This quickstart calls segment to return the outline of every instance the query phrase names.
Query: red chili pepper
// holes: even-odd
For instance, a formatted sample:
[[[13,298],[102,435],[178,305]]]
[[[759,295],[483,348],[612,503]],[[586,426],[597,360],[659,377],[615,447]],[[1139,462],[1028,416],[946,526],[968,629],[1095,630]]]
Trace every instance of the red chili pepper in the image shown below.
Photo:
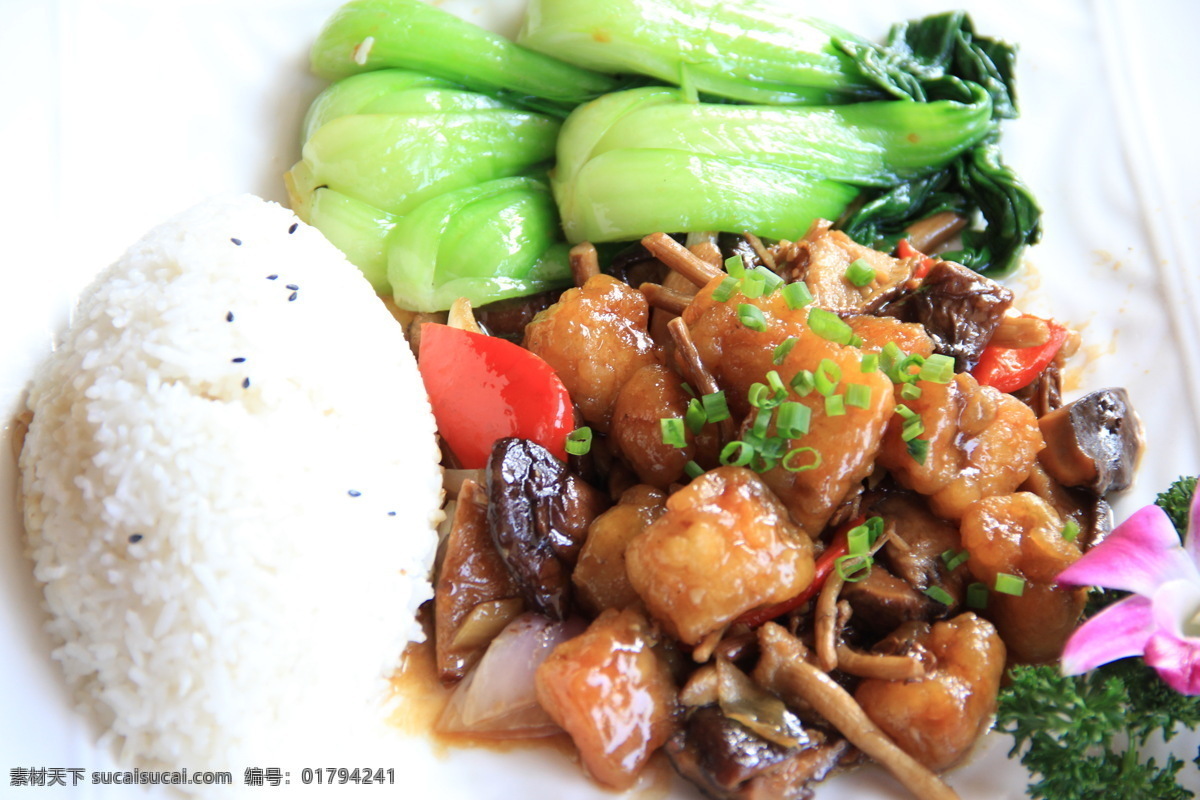
[[[865,517],[860,516],[838,529],[829,545],[816,560],[813,581],[806,589],[791,599],[769,606],[752,609],[741,616],[734,622],[746,624],[751,627],[756,627],[800,607],[818,593],[835,568],[837,559],[848,554],[848,531],[865,522]]]
[[[924,256],[924,254],[912,247],[907,239],[900,239],[896,248],[897,257],[902,259],[918,257],[923,259],[917,266],[914,272],[914,278],[921,279],[925,277],[936,262],[936,259]]]
[[[1012,348],[988,345],[983,351],[977,364],[971,372],[980,384],[991,386],[1003,392],[1011,392],[1022,388],[1034,381],[1055,357],[1063,345],[1068,335],[1066,328],[1051,320],[1046,320],[1050,330],[1050,337],[1044,344],[1020,348]]]
[[[421,330],[418,364],[441,436],[465,469],[485,467],[495,440],[513,435],[534,441],[565,461],[565,438],[575,428],[573,407],[569,394],[551,366],[535,354],[507,340],[432,323],[424,323]]]

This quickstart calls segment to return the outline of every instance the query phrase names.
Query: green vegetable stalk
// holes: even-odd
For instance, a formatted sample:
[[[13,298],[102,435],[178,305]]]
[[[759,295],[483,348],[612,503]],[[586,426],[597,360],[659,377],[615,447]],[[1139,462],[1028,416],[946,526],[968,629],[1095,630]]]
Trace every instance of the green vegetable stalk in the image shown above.
[[[568,240],[606,241],[635,238],[660,230],[747,230],[774,238],[798,238],[815,217],[839,218],[858,193],[857,186],[890,186],[935,172],[988,136],[992,129],[991,98],[981,89],[974,90],[971,103],[952,102],[873,101],[839,106],[778,107],[687,102],[678,89],[647,87],[607,95],[577,109],[566,121],[559,139],[554,184]]]
[[[303,196],[319,186],[327,186],[393,214],[404,214],[423,201],[441,193],[488,180],[520,173],[551,158],[559,125],[553,118],[527,111],[486,109],[479,110],[400,114],[366,114],[337,117],[319,128],[303,146],[301,169],[293,169],[296,188]]]
[[[566,244],[561,241],[557,212],[547,183],[532,177],[516,177],[485,182],[436,196],[416,208],[397,223],[387,255],[389,280],[398,306],[419,311],[445,310],[457,297],[465,297],[477,306],[505,298],[565,287],[572,282]]]
[[[827,22],[797,15],[793,6],[771,0],[605,0],[601,2],[574,0],[531,0],[517,42],[529,48],[599,72],[640,74],[706,94],[752,103],[832,103],[879,95],[875,85],[861,74],[852,59],[836,43],[842,39],[858,41],[857,37]]]
[[[334,13],[321,30],[310,52],[313,73],[332,82],[357,73],[392,67],[408,69],[436,76],[485,93],[500,93],[543,110],[565,114],[572,107],[616,87],[613,79],[532,51],[419,0],[352,0]]]
[[[349,261],[358,267],[377,293],[382,295],[391,293],[387,275],[387,252],[391,234],[396,227],[397,217],[362,201],[328,188],[321,188],[314,191],[307,205],[306,219],[346,256]]]
[[[305,120],[302,158],[285,177],[294,211],[324,233],[361,270],[378,293],[408,298],[410,308],[430,311],[447,308],[455,297],[440,288],[439,279],[475,278],[481,268],[496,266],[495,280],[454,284],[479,305],[486,302],[485,284],[499,297],[538,291],[560,281],[567,261],[541,257],[560,238],[557,214],[545,183],[523,178],[511,185],[499,181],[550,163],[560,121],[482,94],[468,91],[439,78],[398,69],[359,74],[331,85],[314,101]],[[457,242],[471,242],[473,267],[466,269],[457,244],[449,244],[419,267],[409,258],[400,258],[399,275],[414,285],[394,287],[389,280],[390,253],[408,254],[434,231],[429,203],[481,185],[491,187],[493,217],[473,217],[478,229],[465,232],[460,224],[450,232]],[[458,209],[452,218],[460,220],[471,215]],[[396,244],[401,235],[414,241]],[[470,209],[483,207],[478,197]]]
[[[305,117],[301,143],[306,142],[320,127],[338,117],[360,114],[398,114],[445,111],[470,111],[484,109],[510,109],[511,105],[488,95],[467,91],[451,82],[420,73],[398,69],[384,69],[351,76],[330,85],[313,101]]]

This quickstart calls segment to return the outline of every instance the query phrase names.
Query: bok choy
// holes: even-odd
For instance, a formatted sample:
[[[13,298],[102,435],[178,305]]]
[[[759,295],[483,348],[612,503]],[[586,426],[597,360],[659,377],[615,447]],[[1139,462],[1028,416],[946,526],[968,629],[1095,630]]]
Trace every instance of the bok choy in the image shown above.
[[[516,177],[485,182],[439,195],[424,203],[399,220],[388,251],[388,275],[398,306],[419,311],[445,310],[457,297],[466,297],[474,306],[569,285],[571,276],[566,244],[562,242],[555,203],[545,182],[531,177]]]
[[[609,0],[585,2],[578,0],[531,0],[517,41],[526,47],[600,72],[640,74],[706,94],[752,103],[828,103],[878,95],[875,84],[862,75],[851,56],[837,46],[841,39],[860,41],[854,35],[822,20],[798,15],[793,5],[775,0]]]
[[[309,54],[313,72],[320,77],[335,81],[354,74],[385,68],[403,68],[433,75],[483,93],[504,95],[519,102],[526,102],[543,111],[557,111],[561,116],[579,103],[616,88],[614,79],[530,50],[420,0],[351,0],[335,12],[320,32]]]
[[[302,158],[285,176],[293,208],[301,218],[314,225],[360,269],[379,294],[393,293],[408,308],[429,311],[447,308],[455,297],[437,287],[438,277],[455,281],[455,291],[481,303],[570,282],[566,258],[542,257],[561,236],[556,210],[545,182],[523,177],[508,185],[501,180],[545,168],[552,158],[560,121],[428,75],[401,70],[382,70],[349,77],[330,86],[314,101],[305,120]],[[454,236],[454,243],[422,251],[426,261],[411,257],[436,231]],[[395,290],[388,278],[393,251],[400,254],[397,272],[407,283]],[[477,191],[468,204],[459,190],[473,190],[487,186],[487,203]],[[435,213],[429,203],[446,198],[457,205]],[[471,243],[473,262],[468,265],[461,242]],[[483,269],[495,272],[484,280],[473,281]],[[469,217],[473,230],[454,221]],[[486,205],[490,214],[474,213]]]
[[[972,102],[887,100],[836,106],[755,106],[688,102],[679,89],[646,87],[607,95],[578,108],[565,123],[559,138],[554,185],[568,239],[599,241],[635,239],[658,230],[747,230],[773,238],[797,238],[817,217],[838,218],[864,186],[889,187],[936,172],[988,136],[992,128],[991,97],[979,87],[970,93]]]

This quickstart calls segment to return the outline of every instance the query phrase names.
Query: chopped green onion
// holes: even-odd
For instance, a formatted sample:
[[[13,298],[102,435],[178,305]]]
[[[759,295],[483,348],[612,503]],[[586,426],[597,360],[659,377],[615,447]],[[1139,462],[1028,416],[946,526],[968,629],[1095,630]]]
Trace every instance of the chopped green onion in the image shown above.
[[[731,276],[727,276],[714,289],[712,293],[713,300],[717,302],[727,302],[738,289],[740,284],[739,280]]]
[[[1068,541],[1075,541],[1080,532],[1080,527],[1078,523],[1074,518],[1068,517],[1062,531],[1062,537]]]
[[[865,353],[860,360],[860,371],[863,373],[871,373],[877,371],[879,367],[879,353]]]
[[[773,415],[774,403],[772,405],[758,408],[751,428],[748,434],[756,441],[765,442]]]
[[[723,390],[703,395],[701,399],[708,422],[719,422],[731,417],[727,404],[725,394]]]
[[[924,465],[929,452],[930,444],[928,440],[915,438],[910,440],[906,444],[906,448],[909,455],[920,465]]]
[[[919,418],[919,415],[907,406],[903,404],[897,404],[894,409],[894,412],[907,422],[910,420]]]
[[[795,281],[784,286],[781,291],[782,295],[789,309],[795,310],[808,305],[813,302],[813,297],[806,283],[802,281]]]
[[[848,383],[845,392],[845,401],[847,405],[858,408],[865,409],[869,408],[872,396],[872,391],[870,386],[864,384]]]
[[[746,466],[752,461],[755,455],[755,450],[749,443],[740,440],[736,440],[727,444],[722,450],[719,457],[720,463],[724,465],[741,466]]]
[[[982,610],[987,608],[988,604],[988,588],[982,583],[978,582],[974,582],[967,586],[967,605],[971,608]]]
[[[762,311],[757,307],[751,304],[739,304],[737,308],[737,312],[740,322],[746,327],[755,331],[761,332],[766,330],[766,321]]]
[[[812,331],[826,340],[845,345],[850,344],[855,336],[851,327],[835,313],[821,308],[811,308],[808,314],[807,321]]]
[[[765,266],[759,266],[748,272],[747,277],[755,276],[763,281],[765,294],[770,295],[783,284],[783,279],[777,274]]]
[[[665,444],[678,448],[683,448],[687,446],[685,431],[685,424],[683,418],[661,418],[660,422],[662,441]]]
[[[1021,596],[1024,590],[1025,584],[1024,578],[1006,573],[998,573],[995,581],[994,588],[997,592],[1014,596]]]
[[[782,401],[787,395],[788,391],[777,370],[769,370],[766,376],[768,385],[776,399]]]
[[[735,278],[742,278],[746,272],[743,257],[739,254],[728,257],[724,263],[726,272],[731,276]]]
[[[931,586],[924,591],[924,594],[945,606],[952,606],[954,601],[953,598],[946,590],[939,586]]]
[[[818,468],[822,462],[822,457],[819,451],[811,447],[799,447],[791,450],[785,455],[782,461],[783,468],[790,472],[796,473]],[[795,463],[795,458],[808,453],[812,453],[812,459],[809,463],[799,464]]]
[[[771,371],[766,375],[771,384],[769,385],[756,382],[752,384],[748,392],[748,401],[752,407],[767,409],[777,407],[787,396],[787,388],[779,377],[777,372]]]
[[[940,555],[947,570],[952,572],[967,561],[970,553],[966,550],[959,552],[949,548]]]
[[[922,368],[926,360],[921,354],[911,354],[906,356],[896,365],[896,369],[901,381],[912,381],[918,378],[910,369],[914,366]]]
[[[882,348],[880,356],[882,370],[895,382],[899,382],[895,376],[896,372],[896,365],[906,356],[894,341],[890,341]]]
[[[804,397],[811,393],[815,387],[815,376],[810,370],[801,370],[796,373],[791,382],[791,387],[799,396]]]
[[[830,394],[825,397],[825,412],[827,416],[840,416],[846,414],[845,396],[840,394]]]
[[[688,429],[694,434],[699,434],[708,420],[704,407],[700,400],[694,398],[689,401],[687,410],[684,417],[684,421]]]
[[[761,297],[767,292],[765,280],[759,272],[749,270],[741,280],[741,291],[748,299],[756,299]]]
[[[866,286],[876,280],[876,272],[864,259],[860,258],[851,263],[845,271],[844,276],[852,285],[861,288]]]
[[[695,392],[691,386],[686,382],[681,383],[681,387],[687,395],[688,394],[691,398],[696,396]]]
[[[921,367],[918,377],[921,380],[942,384],[949,383],[954,377],[954,361],[952,357],[941,354],[933,354],[926,359]]]
[[[693,460],[689,460],[684,467],[685,473],[691,478],[696,478],[704,474],[705,470]]]
[[[870,538],[870,544],[874,545],[883,532],[884,524],[883,516],[874,516],[867,519],[863,525],[867,528]]]
[[[901,398],[907,400],[914,400],[919,398],[922,393],[922,388],[913,383],[905,383],[902,387],[900,391]]]
[[[814,375],[814,386],[820,394],[827,396],[834,392],[842,376],[841,370],[837,363],[830,359],[826,358],[821,360]]]
[[[848,552],[853,555],[864,555],[868,553],[871,544],[870,539],[870,532],[866,525],[862,524],[850,529],[847,534],[847,538]]]
[[[568,454],[579,456],[586,455],[590,450],[592,442],[592,431],[590,427],[584,426],[571,431],[567,436],[565,441],[564,448]]]
[[[860,581],[869,576],[873,561],[870,556],[860,555],[844,555],[835,560],[835,570],[841,579],[851,583]]]
[[[778,433],[785,438],[794,439],[808,433],[811,420],[811,409],[804,404],[794,401],[785,401],[779,407],[776,423]]]
[[[923,423],[920,417],[916,417],[905,421],[902,427],[901,439],[905,442],[910,442],[925,432]]]
[[[798,342],[798,337],[789,337],[774,348],[772,360],[774,365],[780,365]]]

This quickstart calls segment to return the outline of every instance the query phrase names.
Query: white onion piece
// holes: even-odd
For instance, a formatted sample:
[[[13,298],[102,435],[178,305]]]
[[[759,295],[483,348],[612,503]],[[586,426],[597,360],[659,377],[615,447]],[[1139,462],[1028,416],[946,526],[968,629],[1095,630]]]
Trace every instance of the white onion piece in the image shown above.
[[[492,641],[478,664],[456,687],[438,722],[438,731],[445,733],[507,738],[528,738],[552,735],[560,730],[536,701],[535,671],[558,644],[582,633],[587,625],[579,619],[556,622],[535,613],[524,613],[514,619]]]

